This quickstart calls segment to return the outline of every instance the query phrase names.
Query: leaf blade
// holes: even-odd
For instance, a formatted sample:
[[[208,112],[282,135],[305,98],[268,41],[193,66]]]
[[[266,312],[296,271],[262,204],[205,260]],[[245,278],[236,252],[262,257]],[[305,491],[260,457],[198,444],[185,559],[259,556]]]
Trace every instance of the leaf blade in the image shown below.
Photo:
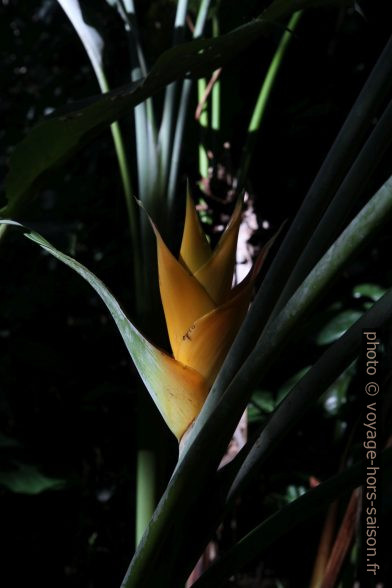
[[[208,389],[204,378],[196,371],[180,363],[148,341],[138,330],[128,318],[115,298],[106,286],[96,275],[74,259],[58,250],[39,234],[33,231],[26,232],[26,227],[15,222],[0,220],[0,224],[9,224],[24,230],[24,235],[66,265],[72,269],[90,284],[105,304],[113,318],[136,367],[146,387],[169,427],[179,439],[199,412],[208,393]]]

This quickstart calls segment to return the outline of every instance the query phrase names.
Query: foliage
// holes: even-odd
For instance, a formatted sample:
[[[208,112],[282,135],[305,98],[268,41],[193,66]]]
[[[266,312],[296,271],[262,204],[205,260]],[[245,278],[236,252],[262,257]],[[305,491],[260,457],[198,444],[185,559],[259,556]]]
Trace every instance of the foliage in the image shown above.
[[[294,542],[288,525],[302,524],[338,496],[343,511],[346,493],[361,482],[359,464],[340,472],[360,456],[359,401],[354,392],[361,373],[354,362],[360,350],[362,328],[373,328],[384,334],[391,320],[391,277],[385,243],[392,206],[391,169],[383,155],[390,152],[391,116],[389,98],[392,61],[389,43],[372,71],[380,46],[381,21],[376,21],[377,41],[364,69],[371,75],[357,99],[348,88],[333,126],[336,131],[351,101],[355,103],[304,199],[302,194],[333,139],[328,116],[317,115],[325,136],[314,140],[312,103],[304,107],[306,92],[293,98],[282,118],[304,126],[313,142],[304,167],[302,154],[285,152],[284,144],[293,128],[284,136],[276,116],[287,98],[283,80],[276,104],[269,102],[273,85],[255,75],[260,58],[265,73],[271,61],[275,85],[295,44],[288,45],[287,20],[294,10],[312,8],[293,24],[300,39],[310,29],[314,44],[324,18],[331,24],[338,8],[319,9],[320,2],[276,0],[266,7],[256,2],[234,10],[244,21],[235,27],[226,13],[227,0],[210,12],[208,2],[190,4],[192,18],[199,9],[194,37],[201,36],[205,19],[212,18],[214,37],[184,42],[187,2],[177,2],[174,47],[162,53],[149,71],[141,49],[155,3],[146,9],[129,2],[113,2],[102,11],[107,22],[124,25],[132,55],[127,86],[64,107],[34,127],[12,153],[3,217],[1,239],[5,275],[2,336],[29,374],[18,372],[13,355],[4,355],[0,368],[6,383],[3,405],[8,406],[1,451],[30,453],[30,460],[7,458],[0,477],[9,500],[13,491],[34,494],[51,487],[57,491],[41,495],[56,505],[59,497],[93,495],[100,509],[113,505],[116,539],[105,539],[115,557],[107,578],[94,571],[105,535],[105,515],[96,523],[92,507],[86,521],[75,521],[75,502],[70,503],[73,525],[81,534],[77,541],[93,559],[79,563],[79,578],[94,586],[118,584],[131,548],[129,502],[135,491],[129,471],[136,460],[134,446],[146,450],[133,426],[138,421],[161,460],[160,501],[130,566],[122,586],[182,586],[220,522],[235,519],[244,538],[232,537],[225,557],[195,583],[201,586],[221,586],[257,557],[272,563],[276,580],[290,578],[300,586],[309,583],[313,552],[303,570],[288,571],[279,566],[282,541]],[[47,254],[71,267],[91,284],[109,308],[129,351],[151,390],[162,381],[162,372],[145,369],[146,359],[162,354],[139,332],[139,328],[169,352],[157,292],[155,237],[144,214],[130,195],[137,193],[173,250],[178,248],[183,205],[183,172],[186,168],[195,192],[213,202],[225,182],[222,193],[234,195],[242,184],[251,196],[265,185],[267,218],[275,228],[289,215],[250,310],[194,424],[186,436],[174,473],[168,478],[175,446],[151,419],[151,405],[135,413],[136,383],[130,403],[128,362],[98,302]],[[229,115],[241,110],[231,85],[245,55],[252,59],[252,75],[245,74],[252,100],[242,97],[248,118],[241,131],[233,132],[236,182],[230,184],[228,164],[221,185],[218,176]],[[201,141],[197,122],[185,129],[193,105],[191,77],[205,77],[224,65],[221,84],[207,109]],[[251,427],[255,436],[229,465],[217,469],[248,400],[259,410]],[[102,92],[108,89],[107,78],[123,84],[106,65],[101,38],[73,22],[85,45],[92,39],[95,43],[94,66]],[[207,152],[213,172],[197,186],[197,156],[200,141]],[[380,451],[388,441],[390,374],[386,369],[383,381],[385,389],[385,431],[381,431]],[[17,231],[4,230],[12,224],[43,248],[45,256],[21,244]],[[91,142],[111,123],[117,161],[110,154],[110,143]],[[35,439],[34,403],[51,436]],[[116,121],[134,112],[132,142]],[[339,13],[344,22],[363,23],[340,3]],[[390,470],[390,449],[382,458],[386,481]],[[213,106],[219,94],[227,111],[221,116]],[[88,145],[72,168],[64,162]],[[311,475],[326,481],[308,492]],[[258,96],[263,98],[262,114],[254,124]],[[317,542],[319,520],[307,521]],[[255,54],[254,47],[268,49],[268,59]],[[123,208],[113,193],[121,190],[126,198]],[[391,351],[386,333],[382,353],[384,357]],[[62,3],[77,14],[79,2]],[[115,165],[119,165],[120,183],[114,187]],[[244,516],[234,510],[242,495]],[[271,37],[281,49],[271,56]],[[141,14],[143,26],[137,31],[135,13]],[[255,492],[249,515],[244,503]],[[254,136],[262,124],[261,143]],[[262,161],[266,179],[255,164]],[[23,418],[15,427],[14,413]],[[96,275],[109,284],[116,298]],[[155,468],[152,461],[144,482]],[[132,323],[121,307],[129,308]],[[86,444],[86,426],[92,439]],[[73,586],[72,572],[65,582]],[[92,467],[88,452],[95,452]],[[16,473],[8,465],[19,464]],[[293,562],[297,552],[291,544]]]

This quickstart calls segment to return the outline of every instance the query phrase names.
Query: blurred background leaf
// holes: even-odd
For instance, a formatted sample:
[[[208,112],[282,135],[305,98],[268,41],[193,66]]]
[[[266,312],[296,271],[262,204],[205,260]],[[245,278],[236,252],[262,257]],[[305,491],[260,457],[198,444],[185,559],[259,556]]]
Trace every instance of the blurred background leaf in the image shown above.
[[[0,472],[0,484],[9,490],[16,493],[34,495],[49,490],[58,490],[64,487],[65,481],[60,479],[52,478],[43,475],[35,466],[26,464],[18,463],[15,469],[8,472],[6,471]]]

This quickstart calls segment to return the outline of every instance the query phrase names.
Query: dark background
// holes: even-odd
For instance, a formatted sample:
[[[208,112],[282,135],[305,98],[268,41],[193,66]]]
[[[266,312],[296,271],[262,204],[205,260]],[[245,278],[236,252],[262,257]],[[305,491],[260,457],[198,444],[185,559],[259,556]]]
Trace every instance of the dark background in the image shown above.
[[[119,586],[133,551],[136,428],[144,419],[136,404],[137,375],[119,335],[101,302],[83,280],[12,231],[1,245],[0,310],[0,470],[7,473],[22,467],[22,492],[1,486],[1,533],[4,543],[0,585],[16,587],[32,584],[72,588],[109,588]],[[309,10],[301,22],[278,79],[259,138],[249,180],[259,220],[268,220],[273,231],[285,218],[291,219],[390,33],[387,3],[376,3],[360,2],[361,10],[331,7]],[[12,149],[41,117],[64,103],[97,93],[97,85],[80,42],[58,4],[49,0],[3,0],[0,10],[1,130],[0,178],[5,176]],[[93,270],[132,313],[133,290],[130,246],[125,213],[110,134],[106,132],[51,178],[31,207],[25,211],[22,219]],[[309,475],[324,479],[338,470],[340,456],[347,440],[342,431],[353,424],[358,406],[355,369],[338,412],[333,415],[320,403],[280,451],[234,515],[237,530],[224,532],[220,542],[224,545],[309,486]],[[390,259],[390,225],[381,233],[370,249],[348,268],[326,300],[304,343],[262,384],[272,395],[300,369],[311,364],[321,351],[315,336],[334,311],[361,311],[369,300],[352,296],[353,287],[366,281],[384,289],[392,284]],[[238,165],[252,107],[281,31],[277,29],[276,38],[262,39],[224,68],[222,76],[222,131],[217,143],[229,142],[233,170]],[[238,585],[263,586],[307,586],[323,517],[286,536],[238,580]],[[94,22],[105,36],[107,70],[112,88],[129,80],[128,56],[122,22],[104,1],[95,3]],[[150,65],[170,43],[175,4],[159,0],[137,3],[142,37]],[[222,0],[220,13],[221,29],[227,31],[257,15],[263,7],[263,2]],[[196,124],[191,116],[183,156],[182,179],[197,180]],[[383,157],[362,198],[369,197],[391,173],[391,152]],[[164,431],[168,455],[160,470],[163,487],[175,458],[175,441]],[[49,488],[39,494],[27,494],[32,471],[46,477]],[[126,143],[131,163],[135,151],[130,142]],[[268,237],[266,230],[254,238],[260,242]],[[131,121],[122,121],[126,133]],[[297,532],[307,539],[299,543]],[[351,586],[352,574],[343,586]]]

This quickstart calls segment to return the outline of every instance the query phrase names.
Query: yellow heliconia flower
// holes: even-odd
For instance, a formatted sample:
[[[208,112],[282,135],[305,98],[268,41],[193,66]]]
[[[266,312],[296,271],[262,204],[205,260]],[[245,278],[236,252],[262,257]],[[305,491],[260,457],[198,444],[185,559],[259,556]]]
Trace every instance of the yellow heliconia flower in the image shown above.
[[[201,226],[189,191],[187,197],[185,225],[178,260],[168,249],[158,231],[153,225],[157,241],[158,267],[160,292],[173,356],[176,363],[187,368],[194,379],[198,376],[198,382],[189,383],[186,393],[176,385],[165,394],[161,393],[156,401],[169,427],[180,439],[198,414],[248,309],[254,280],[266,256],[270,243],[265,247],[247,277],[238,285],[232,288],[233,276],[242,202],[238,201],[230,221],[217,246],[212,251]],[[167,406],[176,404],[176,411],[168,411]],[[171,412],[173,418],[166,418],[165,413]]]
[[[149,342],[128,318],[117,301],[102,281],[83,265],[55,248],[40,235],[13,221],[0,220],[0,224],[9,224],[24,229],[26,236],[83,277],[95,290],[105,303],[115,321],[138,371],[146,387],[170,429],[180,441],[201,410],[210,389],[245,315],[249,304],[253,283],[271,244],[272,240],[264,247],[248,276],[238,285],[233,288],[232,283],[238,234],[241,218],[241,202],[237,203],[231,219],[217,246],[212,251],[203,232],[191,197],[188,192],[185,222],[179,258],[175,258],[163,241],[157,229],[153,226],[156,235],[160,291],[172,350],[172,356]]]

